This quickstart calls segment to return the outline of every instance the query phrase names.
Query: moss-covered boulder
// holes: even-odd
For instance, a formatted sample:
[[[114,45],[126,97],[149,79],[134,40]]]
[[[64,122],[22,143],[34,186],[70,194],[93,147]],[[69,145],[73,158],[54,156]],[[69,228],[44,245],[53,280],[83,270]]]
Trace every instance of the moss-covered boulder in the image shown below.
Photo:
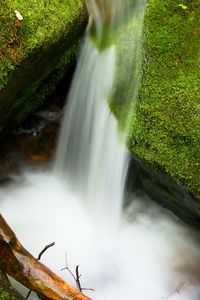
[[[75,56],[76,50],[85,26],[87,18],[87,12],[83,0],[37,0],[33,1],[17,0],[0,0],[0,116],[0,132],[3,132],[17,123],[21,122],[31,111],[37,107],[54,88],[56,83],[60,80],[66,70],[66,68]]]
[[[136,105],[136,110],[133,114],[128,146],[131,152],[136,157],[155,174],[163,174],[167,175],[179,184],[182,183],[192,195],[193,199],[200,200],[200,9],[199,0],[187,0],[183,1],[165,0],[150,0],[145,15],[143,57],[143,65],[141,79],[141,86],[139,92],[139,99]],[[200,208],[200,201],[195,202],[197,208]],[[152,184],[156,181],[154,177]],[[181,206],[181,198],[179,203]]]

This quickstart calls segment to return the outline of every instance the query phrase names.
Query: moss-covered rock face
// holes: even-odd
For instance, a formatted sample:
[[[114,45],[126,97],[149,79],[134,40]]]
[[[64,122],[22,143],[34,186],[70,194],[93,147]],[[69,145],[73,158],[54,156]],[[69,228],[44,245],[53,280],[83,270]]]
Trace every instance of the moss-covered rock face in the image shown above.
[[[83,0],[37,0],[33,1],[17,0],[0,1],[0,99],[0,116],[1,114],[0,126],[1,132],[13,125],[20,122],[34,109],[39,105],[52,90],[63,75],[67,66],[75,56],[80,37],[84,30],[87,18],[87,12]]]
[[[128,144],[129,150],[147,165],[154,170],[163,172],[169,175],[177,182],[183,183],[194,196],[196,199],[200,199],[200,9],[199,0],[187,0],[183,1],[165,0],[150,0],[145,16],[144,41],[143,53],[144,55],[141,86],[139,93],[140,98],[136,106],[136,112],[133,113],[132,122]]]

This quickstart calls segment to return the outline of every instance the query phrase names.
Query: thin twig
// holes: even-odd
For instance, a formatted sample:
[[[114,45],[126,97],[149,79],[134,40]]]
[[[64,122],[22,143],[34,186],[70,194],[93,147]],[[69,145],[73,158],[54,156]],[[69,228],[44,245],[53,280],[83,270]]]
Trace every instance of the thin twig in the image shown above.
[[[81,275],[79,275],[79,265],[77,265],[76,268],[76,281],[77,287],[80,292],[82,292],[82,287],[81,286],[80,279]]]
[[[62,268],[61,271],[66,270],[68,271],[73,278],[76,283],[77,287],[77,288],[81,293],[84,290],[96,291],[94,289],[90,288],[82,288],[81,285],[80,280],[81,274],[79,274],[79,265],[77,265],[75,271],[76,275],[76,277],[73,273],[69,268],[68,266],[67,259],[67,255],[65,254],[66,267]]]
[[[55,245],[55,242],[53,242],[45,246],[43,250],[39,253],[37,260],[40,260],[42,256],[46,251],[46,250]]]
[[[82,291],[82,290],[79,278],[82,276],[80,275],[79,274],[79,266],[76,266],[76,272],[75,270],[76,274],[76,277],[70,269],[69,270],[67,259],[67,255],[65,254],[66,267],[61,269],[61,271],[63,270],[67,270],[73,278],[75,280],[77,287],[77,288],[81,293]]]
[[[94,293],[95,289],[91,288],[82,288],[82,292],[84,290],[89,291],[93,291]]]
[[[29,290],[29,291],[25,299],[26,300],[28,299],[32,291],[33,290]]]
[[[69,270],[68,271],[75,281],[76,283],[76,278],[70,269],[69,269],[67,261],[67,254],[65,254],[66,267],[62,268],[61,271],[65,270]]]

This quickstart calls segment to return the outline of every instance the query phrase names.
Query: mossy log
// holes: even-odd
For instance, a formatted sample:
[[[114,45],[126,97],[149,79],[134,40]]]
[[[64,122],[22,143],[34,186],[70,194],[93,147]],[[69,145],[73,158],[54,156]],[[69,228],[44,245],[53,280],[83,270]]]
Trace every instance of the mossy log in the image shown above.
[[[36,259],[21,245],[19,241],[2,216],[0,214],[0,266],[3,271],[30,289],[34,291],[45,298],[55,300],[88,300],[91,299],[84,295],[66,282],[61,279]]]

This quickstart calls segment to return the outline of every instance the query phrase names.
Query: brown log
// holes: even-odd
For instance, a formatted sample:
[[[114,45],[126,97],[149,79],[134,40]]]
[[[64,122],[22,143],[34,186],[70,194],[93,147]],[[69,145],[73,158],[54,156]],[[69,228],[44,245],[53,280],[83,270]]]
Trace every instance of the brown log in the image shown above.
[[[34,291],[39,294],[45,298],[55,300],[92,300],[84,295],[66,282],[60,278],[56,275],[50,270],[31,255],[21,244],[13,232],[4,219],[0,213],[0,265],[4,272],[8,274],[15,279],[24,285],[28,288]]]

